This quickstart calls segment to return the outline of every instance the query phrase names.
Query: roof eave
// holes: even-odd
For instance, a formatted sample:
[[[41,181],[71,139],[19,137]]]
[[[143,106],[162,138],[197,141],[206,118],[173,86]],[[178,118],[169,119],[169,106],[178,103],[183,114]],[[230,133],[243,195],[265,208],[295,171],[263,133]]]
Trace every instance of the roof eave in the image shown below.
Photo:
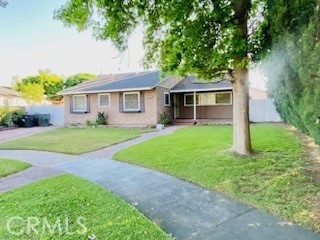
[[[60,92],[57,94],[62,95],[68,95],[85,94],[103,93],[120,92],[139,91],[152,90],[154,89],[153,85],[152,87],[134,88],[115,89],[98,90],[94,91],[80,91],[64,92]]]
[[[177,93],[192,92],[200,92],[215,91],[228,90],[232,90],[232,87],[225,87],[221,88],[215,88],[199,89],[190,89],[174,90],[170,90],[170,93]]]

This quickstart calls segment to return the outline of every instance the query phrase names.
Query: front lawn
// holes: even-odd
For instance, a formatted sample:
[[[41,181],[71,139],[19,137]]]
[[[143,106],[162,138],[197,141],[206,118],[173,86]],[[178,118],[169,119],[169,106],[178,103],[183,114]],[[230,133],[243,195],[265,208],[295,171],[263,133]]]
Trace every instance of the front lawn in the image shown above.
[[[139,135],[146,131],[141,129],[117,128],[89,128],[85,129],[73,128],[58,128],[28,137],[3,143],[0,144],[0,149],[22,149],[37,150],[75,154],[80,154],[96,150],[127,140],[141,136]]]
[[[49,178],[0,195],[0,239],[88,239],[89,235],[95,234],[96,239],[168,239],[170,238],[156,225],[151,222],[141,213],[118,197],[98,186],[82,179],[71,175],[63,175],[61,176]],[[14,235],[9,233],[8,229],[8,225],[14,233],[24,232],[20,235]],[[36,225],[34,228],[28,226],[28,221]],[[55,228],[54,223],[58,223]],[[52,235],[50,232],[51,227]]]
[[[7,159],[1,159],[0,157],[0,177],[4,177],[11,174],[21,171],[31,166],[30,164],[23,162],[15,160]]]
[[[256,152],[252,157],[242,157],[234,155],[230,151],[232,140],[232,126],[194,126],[178,130],[170,135],[162,136],[139,144],[118,152],[114,157],[119,160],[137,164],[162,171],[196,183],[207,188],[214,189],[282,217],[320,232],[320,221],[316,217],[320,210],[315,207],[314,201],[320,201],[320,186],[304,170],[307,164],[303,155],[303,149],[298,138],[282,126],[270,124],[256,124],[251,126],[253,146]]]

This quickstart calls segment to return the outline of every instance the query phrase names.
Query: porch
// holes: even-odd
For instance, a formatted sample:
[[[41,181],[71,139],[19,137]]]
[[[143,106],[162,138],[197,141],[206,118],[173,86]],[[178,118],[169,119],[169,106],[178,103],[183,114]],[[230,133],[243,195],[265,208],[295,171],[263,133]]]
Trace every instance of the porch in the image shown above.
[[[217,124],[232,124],[233,116],[232,93],[231,91],[210,91],[208,92],[192,92],[172,93],[173,104],[173,124],[182,125],[193,125],[198,123]]]

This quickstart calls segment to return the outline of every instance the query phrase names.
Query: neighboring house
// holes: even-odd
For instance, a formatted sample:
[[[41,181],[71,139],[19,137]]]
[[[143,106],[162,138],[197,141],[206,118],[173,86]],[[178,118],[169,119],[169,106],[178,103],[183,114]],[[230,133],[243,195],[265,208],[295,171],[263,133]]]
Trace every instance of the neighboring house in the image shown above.
[[[26,102],[20,94],[20,93],[16,91],[6,87],[0,87],[0,106],[5,107],[23,107],[27,106],[27,104]]]
[[[197,121],[230,121],[232,118],[232,87],[229,81],[208,82],[199,80],[194,77],[179,78],[175,76],[171,76],[161,80],[158,72],[144,72],[140,73],[134,73],[110,75],[102,76],[95,80],[89,82],[85,82],[76,86],[64,90],[58,93],[64,95],[65,113],[65,124],[79,123],[83,124],[88,120],[95,120],[98,112],[105,112],[108,116],[108,124],[113,125],[129,125],[138,126],[155,125],[159,123],[161,114],[165,112],[169,115],[171,121],[185,120],[194,122]]]

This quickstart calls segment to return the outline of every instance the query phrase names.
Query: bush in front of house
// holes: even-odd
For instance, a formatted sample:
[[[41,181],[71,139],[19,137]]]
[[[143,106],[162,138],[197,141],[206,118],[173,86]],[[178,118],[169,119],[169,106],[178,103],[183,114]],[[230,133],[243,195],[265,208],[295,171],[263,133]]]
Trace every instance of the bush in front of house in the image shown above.
[[[6,127],[11,127],[16,125],[20,125],[22,120],[22,116],[24,113],[24,111],[18,108],[14,108],[2,107],[0,109],[0,125]]]
[[[160,118],[159,123],[161,124],[168,125],[170,122],[170,118],[168,113],[166,112],[164,112],[160,114]]]
[[[98,112],[97,114],[96,121],[96,125],[107,125],[107,120],[108,116],[104,113],[106,112]]]

